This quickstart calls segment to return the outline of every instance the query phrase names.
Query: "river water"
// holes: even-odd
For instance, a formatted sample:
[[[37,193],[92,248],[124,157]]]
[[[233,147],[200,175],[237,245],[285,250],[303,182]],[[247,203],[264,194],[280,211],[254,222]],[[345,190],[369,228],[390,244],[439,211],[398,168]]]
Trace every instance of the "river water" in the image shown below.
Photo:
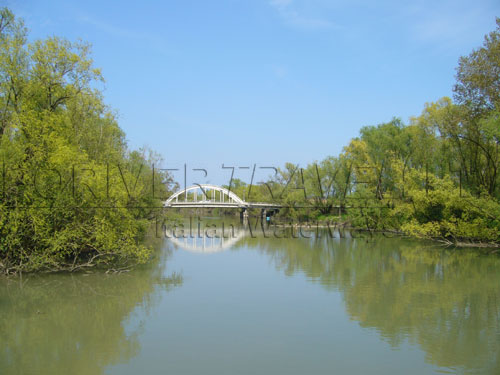
[[[214,232],[185,231],[184,235],[158,240],[156,255],[151,263],[122,274],[94,273],[34,275],[0,280],[0,374],[369,374],[500,374],[500,257],[473,249],[446,249],[432,244],[407,239],[344,233],[320,229],[291,232],[269,231],[264,235],[260,229],[230,228],[224,239],[211,237],[220,233],[221,220],[212,222]]]

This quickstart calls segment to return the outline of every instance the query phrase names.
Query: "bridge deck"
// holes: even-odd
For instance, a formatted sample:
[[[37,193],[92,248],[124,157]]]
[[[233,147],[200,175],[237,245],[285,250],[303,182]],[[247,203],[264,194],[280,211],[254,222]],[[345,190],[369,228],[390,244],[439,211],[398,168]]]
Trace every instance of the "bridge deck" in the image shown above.
[[[244,202],[240,203],[236,202],[229,202],[207,201],[183,201],[177,202],[173,201],[165,204],[165,207],[178,208],[251,208],[272,209],[276,209],[281,208],[281,205],[271,203],[261,202]]]
[[[179,191],[175,193],[166,200],[163,207],[182,208],[239,208],[246,209],[250,208],[273,209],[280,209],[282,205],[263,202],[246,202],[239,197],[233,192],[223,187],[207,184],[196,184]],[[189,196],[192,200],[188,200]],[[181,199],[184,195],[184,200]],[[198,200],[199,195],[201,199]]]

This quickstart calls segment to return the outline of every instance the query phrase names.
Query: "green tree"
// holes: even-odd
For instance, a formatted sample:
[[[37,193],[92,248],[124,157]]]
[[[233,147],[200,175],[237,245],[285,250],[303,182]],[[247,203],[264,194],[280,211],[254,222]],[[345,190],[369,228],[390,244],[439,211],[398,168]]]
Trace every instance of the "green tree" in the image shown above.
[[[2,164],[0,214],[0,269],[6,272],[45,270],[71,270],[103,264],[113,266],[147,261],[152,250],[141,243],[141,238],[145,235],[148,222],[157,212],[146,207],[161,206],[160,198],[165,196],[173,181],[166,173],[158,169],[155,174],[151,166],[159,161],[158,156],[146,150],[138,151],[128,150],[124,136],[111,110],[104,104],[102,95],[96,87],[103,80],[99,69],[94,67],[88,44],[81,42],[74,43],[55,37],[27,44],[25,27],[7,8],[0,12],[0,143],[0,160]]]
[[[476,113],[481,113],[485,111],[496,110],[500,109],[500,76],[499,72],[500,68],[500,18],[496,19],[497,29],[485,36],[483,46],[475,50],[471,54],[460,58],[456,76],[457,82],[454,87],[455,95],[457,102],[470,108]]]

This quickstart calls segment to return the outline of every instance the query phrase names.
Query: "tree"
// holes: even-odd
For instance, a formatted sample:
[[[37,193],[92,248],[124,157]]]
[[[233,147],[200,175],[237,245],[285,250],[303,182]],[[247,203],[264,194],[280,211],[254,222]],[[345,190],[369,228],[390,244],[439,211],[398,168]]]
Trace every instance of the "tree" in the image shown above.
[[[73,43],[56,37],[28,44],[23,23],[15,18],[9,10],[0,10],[0,145],[1,179],[0,224],[0,270],[7,272],[47,270],[72,270],[104,264],[110,267],[146,261],[152,252],[142,241],[150,220],[155,213],[149,207],[161,207],[161,199],[172,185],[172,178],[158,168],[159,156],[146,150],[134,151],[127,148],[124,135],[111,111],[104,103],[102,95],[95,87],[102,79],[99,69],[95,68],[90,53],[90,46],[82,42]],[[155,162],[157,170],[151,169]]]
[[[457,82],[454,87],[455,97],[458,103],[465,105],[475,112],[480,114],[488,110],[500,109],[500,18],[496,18],[497,29],[485,36],[483,47],[473,51],[471,54],[460,58],[456,76]]]

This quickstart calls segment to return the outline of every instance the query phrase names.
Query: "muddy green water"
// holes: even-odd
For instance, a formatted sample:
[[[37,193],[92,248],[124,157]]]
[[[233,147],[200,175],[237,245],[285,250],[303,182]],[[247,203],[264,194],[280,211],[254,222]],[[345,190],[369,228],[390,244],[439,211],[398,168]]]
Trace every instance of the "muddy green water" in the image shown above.
[[[473,250],[443,249],[427,243],[380,236],[368,238],[331,238],[328,232],[311,233],[309,238],[279,238],[237,230],[232,238],[225,239],[195,238],[162,240],[153,263],[125,274],[107,275],[102,273],[29,276],[0,281],[0,374],[385,374],[500,374],[500,257]]]

